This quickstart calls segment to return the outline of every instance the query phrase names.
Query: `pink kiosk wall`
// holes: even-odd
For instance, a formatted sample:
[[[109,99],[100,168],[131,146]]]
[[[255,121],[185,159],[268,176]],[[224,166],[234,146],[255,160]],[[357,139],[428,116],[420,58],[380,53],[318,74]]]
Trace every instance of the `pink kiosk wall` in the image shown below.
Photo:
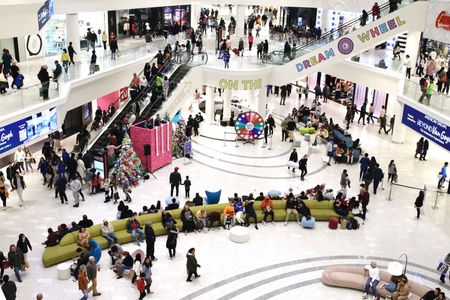
[[[139,123],[131,126],[130,131],[132,145],[138,156],[141,160],[144,168],[149,171],[152,172],[172,162],[172,123],[168,122],[152,129],[145,128],[137,126]],[[144,154],[144,144],[149,144],[151,149],[150,154],[147,158]]]

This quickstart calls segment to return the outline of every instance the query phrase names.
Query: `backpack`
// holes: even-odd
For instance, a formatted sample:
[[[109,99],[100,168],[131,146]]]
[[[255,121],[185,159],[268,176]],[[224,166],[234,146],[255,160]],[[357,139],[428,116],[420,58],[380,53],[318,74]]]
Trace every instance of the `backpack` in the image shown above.
[[[353,218],[350,218],[348,221],[347,225],[347,229],[350,230],[354,230],[358,229],[358,225],[357,221]]]
[[[449,266],[444,262],[440,262],[437,268],[438,271],[442,274],[446,274],[449,268]]]

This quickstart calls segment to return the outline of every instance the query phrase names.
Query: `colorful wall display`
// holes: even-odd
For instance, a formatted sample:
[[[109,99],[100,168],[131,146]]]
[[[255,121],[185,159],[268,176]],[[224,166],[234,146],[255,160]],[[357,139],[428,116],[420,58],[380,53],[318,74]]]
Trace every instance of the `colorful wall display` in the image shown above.
[[[450,6],[448,1],[438,0],[429,0],[428,4],[426,24],[424,32],[424,37],[443,42],[450,43]]]
[[[402,123],[427,138],[431,140],[442,147],[448,151],[450,151],[450,136],[449,125],[443,123],[432,117],[405,104],[404,107],[402,119]]]
[[[57,130],[57,120],[56,107],[48,110],[31,116],[0,128],[0,155],[17,147]]]

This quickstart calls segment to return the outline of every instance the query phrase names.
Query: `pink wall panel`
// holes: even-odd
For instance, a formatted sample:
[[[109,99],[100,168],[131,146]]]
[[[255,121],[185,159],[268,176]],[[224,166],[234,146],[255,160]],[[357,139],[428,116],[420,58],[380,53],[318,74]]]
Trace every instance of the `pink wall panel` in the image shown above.
[[[152,129],[143,128],[136,126],[131,126],[130,132],[131,134],[131,140],[136,152],[141,160],[144,168],[152,172],[172,162],[172,125],[170,122]],[[151,154],[147,159],[144,155],[144,144],[150,144]]]
[[[103,110],[107,110],[109,106],[109,104],[114,102],[118,99],[119,95],[119,92],[120,91],[116,90],[104,96],[97,98],[97,105]],[[98,108],[93,108],[95,112],[95,110]],[[117,110],[117,107],[116,108]]]

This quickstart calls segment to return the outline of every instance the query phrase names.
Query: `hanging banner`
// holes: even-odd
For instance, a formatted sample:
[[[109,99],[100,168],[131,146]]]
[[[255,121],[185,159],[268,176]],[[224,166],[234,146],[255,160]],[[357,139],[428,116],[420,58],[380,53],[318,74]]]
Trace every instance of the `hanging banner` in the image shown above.
[[[424,32],[424,37],[438,41],[450,43],[450,1],[446,0],[429,0],[428,3],[428,8],[427,13],[426,24]]]
[[[426,138],[428,138],[448,151],[450,151],[450,133],[449,126],[437,120],[432,117],[405,104],[404,107],[402,119],[402,123],[420,134]]]

